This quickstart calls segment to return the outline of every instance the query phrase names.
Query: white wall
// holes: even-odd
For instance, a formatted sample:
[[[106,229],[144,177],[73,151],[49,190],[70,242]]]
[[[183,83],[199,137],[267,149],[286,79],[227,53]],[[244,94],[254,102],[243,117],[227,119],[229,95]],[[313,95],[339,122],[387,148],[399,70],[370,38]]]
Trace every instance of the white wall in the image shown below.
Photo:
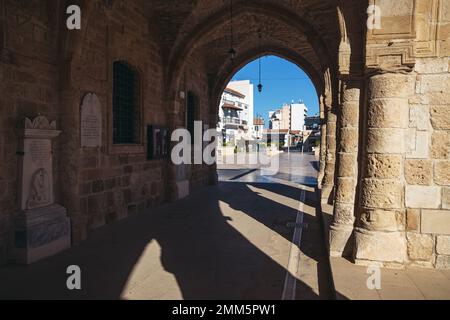
[[[253,127],[254,111],[254,88],[253,84],[251,84],[249,80],[244,80],[242,81],[233,81],[229,83],[227,87],[237,91],[245,95],[245,99],[242,101],[248,105],[248,109],[244,111],[243,120],[246,120],[251,131]]]
[[[305,126],[305,119],[307,112],[307,108],[305,104],[301,103],[295,103],[291,105],[291,130],[304,130]]]

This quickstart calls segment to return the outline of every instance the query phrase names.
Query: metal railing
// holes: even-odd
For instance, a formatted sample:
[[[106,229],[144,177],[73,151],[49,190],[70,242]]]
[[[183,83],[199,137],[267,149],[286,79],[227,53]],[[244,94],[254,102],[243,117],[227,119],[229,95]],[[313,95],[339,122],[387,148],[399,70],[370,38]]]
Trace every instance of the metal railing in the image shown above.
[[[242,122],[240,119],[236,118],[223,118],[223,123],[226,124],[235,124],[239,125],[243,123]]]
[[[248,107],[248,105],[244,103],[235,101],[228,100],[224,98],[222,100],[223,104],[227,104],[231,105],[236,106],[243,109],[246,107]]]

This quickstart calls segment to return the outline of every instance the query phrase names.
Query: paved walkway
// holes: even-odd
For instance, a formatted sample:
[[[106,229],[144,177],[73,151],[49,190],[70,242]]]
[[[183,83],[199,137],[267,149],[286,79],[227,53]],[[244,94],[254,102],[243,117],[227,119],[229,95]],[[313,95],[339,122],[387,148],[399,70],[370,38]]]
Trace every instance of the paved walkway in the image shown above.
[[[343,258],[334,258],[330,258],[331,274],[334,284],[336,296],[337,300],[450,300],[450,270],[439,270],[419,268],[407,268],[403,270],[380,268],[380,289],[370,290],[367,285],[367,281],[370,275],[367,267],[358,266]],[[328,226],[332,218],[332,207],[322,203],[324,229],[328,229]]]
[[[262,177],[258,171],[234,168],[235,172],[220,170],[222,181],[216,186],[202,189],[183,200],[162,206],[149,212],[141,213],[95,231],[88,240],[80,245],[58,255],[27,267],[15,266],[0,269],[0,298],[67,299],[237,299],[326,299],[331,297],[329,288],[328,263],[319,221],[316,215],[317,195],[314,188],[316,171],[314,157],[310,155],[291,154],[282,156],[281,173],[271,177]],[[66,270],[69,265],[79,265],[82,273],[82,291],[69,291],[66,286]],[[302,242],[300,250],[295,244],[300,238]]]

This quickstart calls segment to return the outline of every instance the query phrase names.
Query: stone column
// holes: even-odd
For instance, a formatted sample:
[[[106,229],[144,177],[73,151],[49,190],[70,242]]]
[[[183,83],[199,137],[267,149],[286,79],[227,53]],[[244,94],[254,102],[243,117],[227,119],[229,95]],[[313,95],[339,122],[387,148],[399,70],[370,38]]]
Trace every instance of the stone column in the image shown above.
[[[321,96],[320,103],[320,111],[321,133],[320,155],[319,161],[320,160],[318,179],[318,184],[321,189],[322,185],[325,172],[326,158],[326,120],[323,99]]]
[[[414,78],[404,74],[387,73],[373,76],[369,79],[368,88],[368,102],[366,118],[365,159],[361,185],[360,210],[355,231],[355,243],[354,254],[355,262],[361,264],[367,264],[373,261],[382,262],[386,265],[404,263],[406,256],[406,242],[404,230],[404,218],[405,214],[404,197],[404,180],[402,168],[406,151],[405,139],[407,132],[409,117],[409,102],[408,97],[412,95],[414,90]]]
[[[338,123],[338,128],[340,135],[340,139],[337,146],[338,150],[336,176],[336,187],[333,219],[333,223],[330,228],[330,254],[333,256],[347,256],[352,254],[350,239],[353,232],[355,217],[354,213],[355,207],[356,190],[358,175],[359,114],[361,85],[360,81],[346,80],[342,82],[341,107]]]
[[[337,117],[332,111],[331,105],[331,101],[325,100],[326,124],[326,157],[324,175],[322,187],[322,193],[321,195],[322,201],[329,203],[331,198],[331,194],[333,190],[334,184],[335,161],[336,145],[336,121]]]
[[[210,103],[209,124],[209,128],[215,128],[217,127],[218,117],[218,109],[215,103],[215,100],[212,100],[214,102]],[[219,179],[217,169],[217,157],[216,160],[214,164],[209,166],[209,185],[213,185],[217,184]],[[214,152],[217,152],[217,143],[216,146],[216,151]],[[211,101],[211,97],[210,100]]]
[[[186,164],[175,165],[171,160],[169,160],[168,169],[168,183],[166,193],[166,199],[169,201],[175,201],[183,198],[189,195],[190,189],[190,183],[188,177],[188,165]],[[165,104],[170,111],[167,112],[168,122],[168,126],[170,134],[176,129],[185,128],[184,118],[186,105],[186,91],[182,91],[183,93],[178,96],[178,94],[174,100],[166,100]],[[170,159],[173,147],[178,143],[176,142],[170,142],[170,150],[169,157]]]

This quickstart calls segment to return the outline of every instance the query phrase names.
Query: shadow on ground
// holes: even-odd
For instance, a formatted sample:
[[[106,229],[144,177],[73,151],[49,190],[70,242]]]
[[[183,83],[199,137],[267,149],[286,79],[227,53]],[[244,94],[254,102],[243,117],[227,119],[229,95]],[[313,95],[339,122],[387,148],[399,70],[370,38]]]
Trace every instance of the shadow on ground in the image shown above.
[[[181,201],[165,205],[146,213],[134,215],[122,221],[95,231],[89,240],[78,246],[56,256],[27,267],[15,266],[0,269],[0,299],[120,299],[125,294],[124,290],[137,262],[143,260],[144,267],[138,276],[143,285],[141,297],[164,298],[163,293],[159,297],[152,284],[158,283],[158,268],[162,264],[165,271],[171,273],[176,280],[183,299],[281,299],[286,273],[285,266],[279,264],[253,244],[230,224],[230,217],[225,216],[219,203],[240,211],[290,241],[292,237],[292,229],[287,227],[287,222],[293,222],[297,213],[295,209],[262,197],[249,189],[251,184],[235,182],[222,182],[216,186],[204,189]],[[308,299],[330,299],[329,281],[326,277],[320,280],[320,295],[316,293],[307,285],[298,280],[298,292]],[[79,265],[82,271],[82,291],[70,291],[66,289],[66,268],[70,265]],[[299,189],[281,184],[252,184],[261,189],[265,189],[293,199],[299,200]],[[324,253],[317,249],[318,243],[308,243],[302,247],[304,253],[319,262],[320,276],[328,274],[326,262],[323,258]],[[149,256],[144,253],[148,245],[156,241],[161,249],[160,256]],[[317,197],[312,191],[306,195],[307,205],[316,206]],[[318,227],[317,218],[306,215],[305,222]],[[304,243],[312,233],[320,233],[319,227],[306,231]],[[148,297],[144,290],[148,283]]]

